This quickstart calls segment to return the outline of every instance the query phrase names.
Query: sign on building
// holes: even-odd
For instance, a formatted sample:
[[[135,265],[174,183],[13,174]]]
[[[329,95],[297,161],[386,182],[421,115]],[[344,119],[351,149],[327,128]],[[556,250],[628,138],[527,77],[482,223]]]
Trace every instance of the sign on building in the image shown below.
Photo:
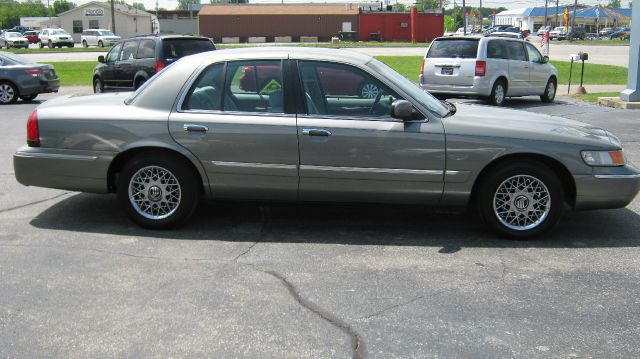
[[[102,8],[85,8],[84,11],[85,16],[90,17],[100,17],[104,16],[104,9]]]

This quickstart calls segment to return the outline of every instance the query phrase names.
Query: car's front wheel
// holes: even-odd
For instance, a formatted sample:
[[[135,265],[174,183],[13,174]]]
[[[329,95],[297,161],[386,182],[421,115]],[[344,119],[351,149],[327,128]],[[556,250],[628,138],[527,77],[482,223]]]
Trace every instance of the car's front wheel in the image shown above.
[[[49,49],[54,48],[53,44],[51,40],[48,41],[48,47],[51,48]]]
[[[167,156],[163,154],[146,153],[135,157],[125,165],[119,177],[118,186],[118,199],[131,219],[142,227],[153,229],[165,229],[181,225],[190,217],[196,208],[200,198],[201,186],[192,168],[186,164],[184,159],[174,156]]]
[[[102,48],[103,46],[104,48],[104,45],[102,41],[101,40],[98,42],[98,46]]]
[[[0,104],[8,104],[15,103],[19,96],[17,88],[12,83],[5,81],[0,81]]]
[[[82,44],[85,49],[86,47],[87,49],[88,45],[85,39],[84,41],[83,39]]]
[[[550,78],[547,83],[546,87],[545,88],[545,92],[540,97],[542,102],[546,103],[550,103],[554,101],[557,90],[557,86],[556,81],[554,78]]]
[[[490,95],[488,100],[490,104],[497,106],[503,106],[506,99],[507,88],[505,82],[502,80],[497,80],[494,84]]]
[[[100,78],[98,77],[96,77],[93,82],[93,87],[94,93],[103,93],[104,91],[104,85]]]
[[[493,170],[482,179],[477,189],[477,205],[481,218],[494,230],[503,235],[514,238],[526,238],[541,235],[553,227],[560,218],[565,206],[563,186],[557,175],[547,166],[539,161],[531,160],[509,161]]]

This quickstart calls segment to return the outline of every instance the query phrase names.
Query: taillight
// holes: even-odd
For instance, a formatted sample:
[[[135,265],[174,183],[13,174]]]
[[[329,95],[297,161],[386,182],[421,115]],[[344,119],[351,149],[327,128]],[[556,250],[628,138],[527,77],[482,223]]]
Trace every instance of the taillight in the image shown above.
[[[162,60],[157,60],[155,63],[155,71],[158,72],[165,68],[166,66],[166,62]]]
[[[25,71],[30,75],[36,77],[42,75],[43,72],[41,70],[33,69],[29,69]]]
[[[37,110],[34,110],[29,117],[27,123],[27,144],[32,147],[39,147],[40,143],[38,125]]]
[[[423,60],[420,71],[420,75],[423,75],[424,73],[424,71],[425,61]]]
[[[475,72],[475,76],[485,76],[486,72],[486,61],[478,60],[476,61]]]

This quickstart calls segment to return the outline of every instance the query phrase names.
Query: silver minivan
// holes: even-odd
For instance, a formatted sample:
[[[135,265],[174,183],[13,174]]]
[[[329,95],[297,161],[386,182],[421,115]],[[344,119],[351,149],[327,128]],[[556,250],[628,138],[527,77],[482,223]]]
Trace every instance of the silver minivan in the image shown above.
[[[117,36],[109,30],[101,29],[91,29],[83,31],[81,38],[81,42],[83,47],[94,46],[103,47],[107,46],[111,46],[121,40],[121,36]]]
[[[444,37],[435,39],[430,45],[424,58],[419,77],[419,84],[421,88],[435,95],[476,97],[483,98],[494,105],[501,106],[507,97],[539,95],[543,102],[553,102],[557,87],[557,69],[531,44],[522,40],[494,37]]]

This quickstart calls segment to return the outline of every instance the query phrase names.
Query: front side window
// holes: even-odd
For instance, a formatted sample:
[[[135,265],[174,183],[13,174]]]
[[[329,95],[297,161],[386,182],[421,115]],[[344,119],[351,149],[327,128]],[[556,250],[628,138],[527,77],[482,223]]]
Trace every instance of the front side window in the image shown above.
[[[114,62],[118,61],[120,52],[122,48],[122,43],[120,43],[112,48],[110,52],[108,53],[106,58],[106,62]]]
[[[511,60],[524,61],[528,61],[527,60],[524,48],[521,42],[513,41],[505,41],[505,46],[506,46],[510,61]]]
[[[185,98],[182,108],[184,110],[194,110],[217,111],[222,110],[223,81],[224,79],[224,64],[216,64],[206,68],[196,81]]]
[[[82,33],[83,31],[83,25],[82,20],[73,20],[73,33]],[[54,33],[55,35],[55,32]]]
[[[536,63],[542,63],[542,57],[538,50],[532,45],[528,44],[525,44],[529,59],[529,61]]]
[[[122,55],[120,59],[123,61],[128,60],[133,60],[135,57],[138,46],[138,42],[136,41],[126,41],[124,44],[122,51]]]
[[[300,61],[299,66],[300,75],[302,80],[308,113],[321,115],[355,117],[389,117],[391,104],[397,99],[402,99],[397,94],[375,78],[360,69],[348,65],[324,62],[306,61]]]
[[[245,61],[229,62],[227,66],[225,85],[225,92],[223,100],[223,106],[225,111],[261,112],[284,113],[284,107],[283,85],[282,70],[282,62],[279,60],[257,60],[253,61]]]

